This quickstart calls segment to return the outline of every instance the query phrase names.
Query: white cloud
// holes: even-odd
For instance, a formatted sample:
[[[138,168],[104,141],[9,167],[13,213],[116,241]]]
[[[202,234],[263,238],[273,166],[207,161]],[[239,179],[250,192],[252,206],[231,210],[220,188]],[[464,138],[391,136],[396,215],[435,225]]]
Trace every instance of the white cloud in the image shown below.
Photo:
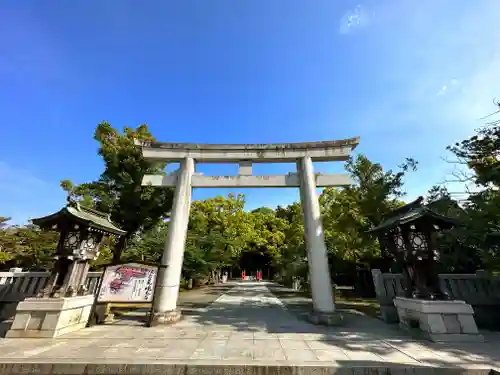
[[[455,78],[451,78],[448,83],[444,84],[443,85],[439,91],[438,90],[437,96],[441,96],[456,92],[458,90],[462,93],[463,89],[459,80]]]
[[[448,88],[448,86],[447,85],[443,85],[439,91],[438,90],[437,96],[440,96],[445,95]]]
[[[341,17],[339,29],[340,34],[346,35],[351,33],[368,25],[369,21],[369,15],[365,8],[360,3],[357,6],[349,10]]]

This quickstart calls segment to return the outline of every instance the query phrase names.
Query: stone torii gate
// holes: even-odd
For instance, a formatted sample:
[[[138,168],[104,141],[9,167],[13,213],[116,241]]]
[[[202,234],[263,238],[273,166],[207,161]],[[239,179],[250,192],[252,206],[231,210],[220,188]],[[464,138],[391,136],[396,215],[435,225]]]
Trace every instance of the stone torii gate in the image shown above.
[[[158,278],[154,309],[155,313],[154,322],[158,324],[174,322],[180,318],[180,312],[177,308],[177,304],[191,200],[192,188],[228,188],[299,187],[303,213],[309,270],[314,310],[310,316],[312,321],[316,323],[330,324],[336,315],[334,297],[329,270],[319,203],[316,188],[331,186],[346,186],[351,184],[351,178],[345,174],[326,174],[314,173],[313,162],[342,161],[347,160],[351,152],[359,143],[359,137],[351,139],[317,142],[278,144],[201,144],[179,143],[148,143],[136,141],[137,146],[141,146],[144,158],[153,162],[180,163],[180,168],[170,175],[145,175],[142,184],[165,187],[175,187],[174,197],[167,237]],[[239,163],[239,172],[237,176],[206,176],[195,172],[195,163]],[[297,172],[285,175],[252,176],[252,163],[293,163],[297,164]]]

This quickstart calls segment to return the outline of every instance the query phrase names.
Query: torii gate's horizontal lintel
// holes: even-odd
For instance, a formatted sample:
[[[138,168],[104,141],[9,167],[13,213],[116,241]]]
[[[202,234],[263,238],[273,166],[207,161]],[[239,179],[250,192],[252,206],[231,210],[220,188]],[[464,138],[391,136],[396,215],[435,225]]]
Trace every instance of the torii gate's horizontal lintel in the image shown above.
[[[286,163],[294,162],[303,157],[309,156],[313,161],[342,161],[347,160],[351,152],[359,144],[359,137],[351,139],[317,142],[270,144],[205,144],[183,143],[148,143],[136,141],[137,145],[142,146],[143,155],[146,159],[170,162],[177,162],[187,157],[193,158],[198,163],[226,163],[237,162],[245,160],[257,163],[275,162]]]
[[[294,187],[298,188],[300,185],[299,175],[295,173],[291,173],[287,175],[246,176],[241,175],[235,176],[205,176],[197,174],[193,175],[191,183],[193,188],[232,188],[236,187],[241,188],[281,188],[286,187],[290,188]],[[334,186],[338,187],[351,185],[353,183],[349,175],[345,174],[315,174],[316,187],[323,187]],[[173,187],[177,185],[178,176],[175,174],[170,175],[145,175],[142,184],[147,185],[169,187]]]

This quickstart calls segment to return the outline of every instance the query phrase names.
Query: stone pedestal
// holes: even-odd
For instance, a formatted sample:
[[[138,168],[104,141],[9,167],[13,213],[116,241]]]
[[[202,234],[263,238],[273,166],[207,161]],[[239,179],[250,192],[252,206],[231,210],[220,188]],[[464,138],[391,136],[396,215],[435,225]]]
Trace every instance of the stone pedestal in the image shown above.
[[[7,333],[7,338],[53,338],[74,331],[78,330],[86,326],[91,312],[94,299],[93,295],[82,296],[59,298],[28,298],[18,304],[14,321],[10,329]]]
[[[180,309],[176,309],[174,310],[163,312],[156,312],[153,314],[153,318],[151,324],[152,326],[161,325],[165,325],[172,324],[177,322],[181,319],[182,315]]]
[[[423,300],[399,297],[395,297],[394,304],[398,312],[400,327],[411,332],[420,332],[420,335],[432,341],[439,342],[449,342],[472,341],[479,342],[484,341],[483,336],[479,334],[474,318],[472,306],[462,301],[455,300],[449,301]]]
[[[343,317],[340,313],[336,312],[330,313],[326,313],[318,311],[311,311],[308,316],[308,320],[312,323],[316,325],[337,326],[341,325],[343,321]]]

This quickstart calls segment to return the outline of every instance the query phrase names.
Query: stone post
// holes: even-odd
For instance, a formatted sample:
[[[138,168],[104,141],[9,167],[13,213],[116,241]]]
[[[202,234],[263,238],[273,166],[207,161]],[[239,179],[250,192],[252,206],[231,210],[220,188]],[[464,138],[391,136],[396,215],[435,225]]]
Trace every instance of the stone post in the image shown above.
[[[376,297],[380,305],[381,316],[383,320],[387,323],[395,323],[399,322],[396,306],[395,308],[393,301],[394,295],[388,295],[387,291],[385,287],[385,283],[383,274],[380,269],[372,269],[372,275],[375,289]],[[396,277],[400,274],[393,274],[392,276],[395,280],[396,285],[400,280]]]
[[[324,237],[320,208],[318,198],[316,191],[315,177],[311,158],[307,156],[302,158],[298,161],[297,166],[300,182],[300,191],[304,223],[305,236],[307,245],[309,273],[313,300],[313,304],[315,312],[325,314],[330,314],[335,312],[335,308],[333,292],[328,263],[327,252]]]
[[[192,185],[192,176],[194,173],[194,160],[188,157],[181,161],[177,177],[177,184],[175,190],[168,231],[168,235],[163,253],[157,282],[154,311],[155,312],[154,323],[167,323],[174,322],[180,318],[180,311],[177,310],[177,304],[184,252],[191,201]]]

